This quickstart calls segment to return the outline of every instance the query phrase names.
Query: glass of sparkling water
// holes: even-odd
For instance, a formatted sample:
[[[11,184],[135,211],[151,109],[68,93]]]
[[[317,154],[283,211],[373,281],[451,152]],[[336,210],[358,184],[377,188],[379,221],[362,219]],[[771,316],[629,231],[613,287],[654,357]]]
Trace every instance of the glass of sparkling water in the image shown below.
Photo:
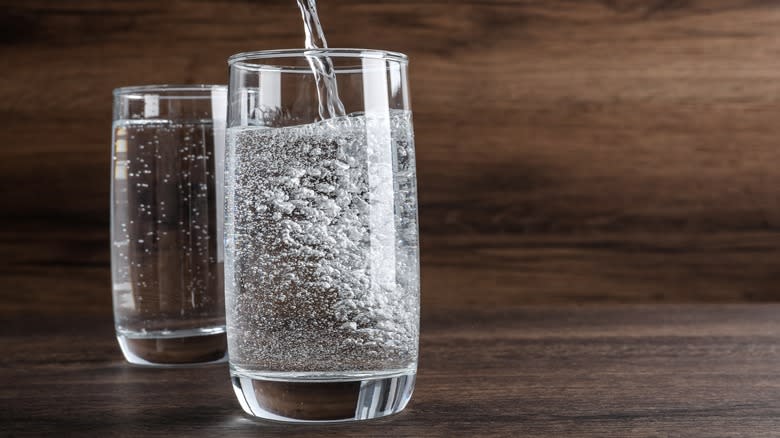
[[[141,365],[168,366],[225,361],[227,349],[224,318],[222,224],[221,191],[228,87],[212,85],[118,87],[114,92],[112,150],[111,240],[113,300],[117,338],[125,358],[131,363]]]
[[[228,344],[232,382],[242,408],[251,415],[272,420],[294,422],[322,422],[360,420],[381,417],[402,411],[411,397],[416,376],[419,329],[419,263],[415,155],[407,73],[407,57],[401,53],[356,49],[317,49],[241,53],[229,58],[230,74],[225,181],[225,280]],[[321,109],[323,95],[333,97],[331,110],[326,117]],[[330,66],[314,75],[312,66]]]

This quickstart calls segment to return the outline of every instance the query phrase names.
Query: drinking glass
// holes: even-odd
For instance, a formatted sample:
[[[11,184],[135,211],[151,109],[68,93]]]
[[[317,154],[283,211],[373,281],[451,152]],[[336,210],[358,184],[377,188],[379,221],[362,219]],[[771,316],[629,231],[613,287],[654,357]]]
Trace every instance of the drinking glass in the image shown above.
[[[417,366],[419,323],[419,258],[415,156],[407,76],[407,58],[404,54],[362,49],[321,49],[268,51],[236,54],[229,59],[230,71],[225,186],[225,262],[228,344],[232,382],[240,404],[248,414],[266,419],[294,422],[348,421],[375,418],[402,411],[412,395]],[[338,95],[347,115],[322,119],[318,110],[318,96]],[[338,93],[322,93],[323,82],[312,73],[311,65],[329,65]]]
[[[217,200],[221,199],[227,87],[218,85],[157,85],[119,88],[114,91],[112,154],[111,240],[113,298],[116,333],[123,354],[131,364],[165,366],[225,361],[227,351],[224,318],[222,226],[223,210],[217,207]]]

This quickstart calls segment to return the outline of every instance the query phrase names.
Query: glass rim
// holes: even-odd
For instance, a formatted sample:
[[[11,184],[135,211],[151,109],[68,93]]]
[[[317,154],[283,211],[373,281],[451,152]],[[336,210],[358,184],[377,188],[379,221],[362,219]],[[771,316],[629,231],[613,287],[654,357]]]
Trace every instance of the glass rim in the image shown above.
[[[262,69],[266,68],[276,70],[284,70],[292,66],[287,66],[256,63],[251,62],[253,61],[268,59],[298,58],[309,56],[329,57],[336,58],[371,59],[379,59],[407,64],[408,62],[408,56],[400,52],[375,49],[349,48],[325,48],[311,49],[299,48],[297,49],[280,49],[244,52],[237,53],[229,57],[227,62],[230,67],[236,66],[241,67],[246,67],[254,69]]]
[[[227,85],[219,84],[152,84],[146,85],[125,86],[116,88],[112,92],[114,96],[123,96],[135,94],[140,94],[159,93],[163,94],[179,92],[203,92],[222,89],[227,90]],[[209,96],[204,94],[204,98]]]

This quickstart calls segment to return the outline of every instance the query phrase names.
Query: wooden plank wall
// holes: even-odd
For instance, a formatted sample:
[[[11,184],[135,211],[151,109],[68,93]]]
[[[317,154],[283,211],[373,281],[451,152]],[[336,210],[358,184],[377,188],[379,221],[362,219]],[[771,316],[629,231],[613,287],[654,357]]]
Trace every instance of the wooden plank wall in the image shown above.
[[[411,57],[411,80],[417,144],[421,215],[424,306],[503,305],[538,303],[729,301],[773,301],[780,298],[780,31],[780,2],[749,0],[633,0],[575,1],[495,0],[402,0],[386,1],[320,0],[320,11],[331,46],[381,48],[405,52]],[[89,306],[102,313],[110,306],[108,226],[109,154],[112,88],[127,84],[226,82],[226,57],[240,51],[301,46],[300,19],[292,0],[256,1],[220,0],[0,1],[0,10],[0,294],[7,310],[34,313],[44,301],[60,307]]]

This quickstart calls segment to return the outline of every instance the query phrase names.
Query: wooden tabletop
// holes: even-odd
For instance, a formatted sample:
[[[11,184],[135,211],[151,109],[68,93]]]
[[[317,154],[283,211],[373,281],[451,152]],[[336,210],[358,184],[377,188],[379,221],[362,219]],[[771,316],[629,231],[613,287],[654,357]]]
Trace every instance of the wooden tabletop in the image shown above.
[[[151,369],[131,367],[122,360],[109,318],[81,317],[16,318],[3,322],[3,335],[0,339],[0,436],[309,436],[617,436],[771,436],[780,430],[780,304],[699,305],[536,306],[493,310],[424,311],[418,384],[408,409],[400,415],[370,422],[329,426],[282,425],[251,420],[243,414],[231,390],[226,366],[180,369]]]

